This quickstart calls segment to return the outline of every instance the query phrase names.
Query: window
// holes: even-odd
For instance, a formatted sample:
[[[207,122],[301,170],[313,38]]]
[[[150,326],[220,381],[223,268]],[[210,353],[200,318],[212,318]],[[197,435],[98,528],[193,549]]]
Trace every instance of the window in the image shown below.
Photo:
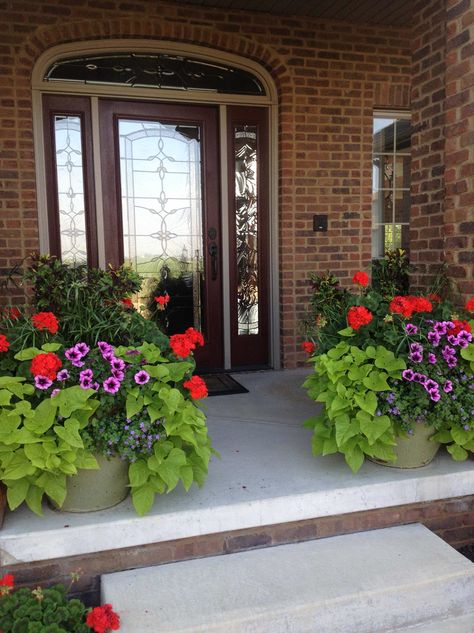
[[[409,249],[410,192],[411,128],[409,113],[388,114],[376,113],[374,117],[373,128],[373,176],[372,199],[372,253],[373,259],[383,257],[386,251],[400,248]]]

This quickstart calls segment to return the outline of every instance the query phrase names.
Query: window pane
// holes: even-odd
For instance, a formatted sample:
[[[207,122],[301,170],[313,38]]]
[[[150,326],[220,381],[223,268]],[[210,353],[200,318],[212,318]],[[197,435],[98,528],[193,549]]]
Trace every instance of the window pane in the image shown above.
[[[389,118],[374,118],[373,131],[374,136],[373,145],[373,149],[374,153],[392,152],[393,148],[394,129],[395,119]]]
[[[396,150],[402,152],[410,152],[411,144],[411,122],[406,119],[398,119],[396,125]]]
[[[234,127],[235,167],[235,206],[236,228],[237,274],[238,335],[258,334],[259,330],[258,289],[258,202],[257,179],[257,126],[251,125],[239,125]]]
[[[167,293],[173,298],[163,316],[168,334],[180,332],[191,326],[201,329],[202,322],[203,246],[200,129],[198,125],[162,123],[158,121],[146,121],[119,119],[119,136],[124,246],[124,257],[146,280],[144,284],[144,298],[153,293]]]
[[[395,188],[410,188],[410,174],[411,156],[396,156],[395,161],[395,182],[394,184]]]
[[[64,263],[83,263],[87,261],[87,248],[84,191],[83,154],[80,117],[74,116],[54,115],[55,152],[55,165],[57,180],[57,192],[58,202],[61,258]]]
[[[395,192],[395,222],[409,223],[410,218],[410,212],[411,200],[410,191],[399,191],[401,190]]]

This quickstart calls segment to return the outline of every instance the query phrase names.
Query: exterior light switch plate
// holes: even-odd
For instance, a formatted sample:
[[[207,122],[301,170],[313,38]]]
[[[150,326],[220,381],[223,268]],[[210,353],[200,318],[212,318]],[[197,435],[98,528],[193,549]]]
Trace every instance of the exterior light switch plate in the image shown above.
[[[313,231],[316,232],[326,232],[328,229],[328,216],[326,215],[313,215]]]

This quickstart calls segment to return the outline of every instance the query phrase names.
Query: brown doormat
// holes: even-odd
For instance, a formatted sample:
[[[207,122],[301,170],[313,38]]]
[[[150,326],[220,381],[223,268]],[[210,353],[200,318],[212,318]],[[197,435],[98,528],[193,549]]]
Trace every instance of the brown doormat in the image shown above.
[[[231,376],[225,373],[221,373],[217,374],[210,374],[202,376],[208,389],[208,396],[229,395],[243,393],[248,393],[248,389],[247,389],[239,383]]]

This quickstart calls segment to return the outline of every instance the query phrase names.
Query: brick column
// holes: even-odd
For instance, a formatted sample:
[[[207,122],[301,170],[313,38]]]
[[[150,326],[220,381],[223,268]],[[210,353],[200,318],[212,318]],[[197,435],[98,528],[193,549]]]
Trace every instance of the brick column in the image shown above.
[[[446,49],[446,67],[445,136],[446,140],[445,155],[445,214],[446,258],[449,263],[450,275],[456,280],[465,296],[472,296],[474,292],[474,0],[447,0]]]

